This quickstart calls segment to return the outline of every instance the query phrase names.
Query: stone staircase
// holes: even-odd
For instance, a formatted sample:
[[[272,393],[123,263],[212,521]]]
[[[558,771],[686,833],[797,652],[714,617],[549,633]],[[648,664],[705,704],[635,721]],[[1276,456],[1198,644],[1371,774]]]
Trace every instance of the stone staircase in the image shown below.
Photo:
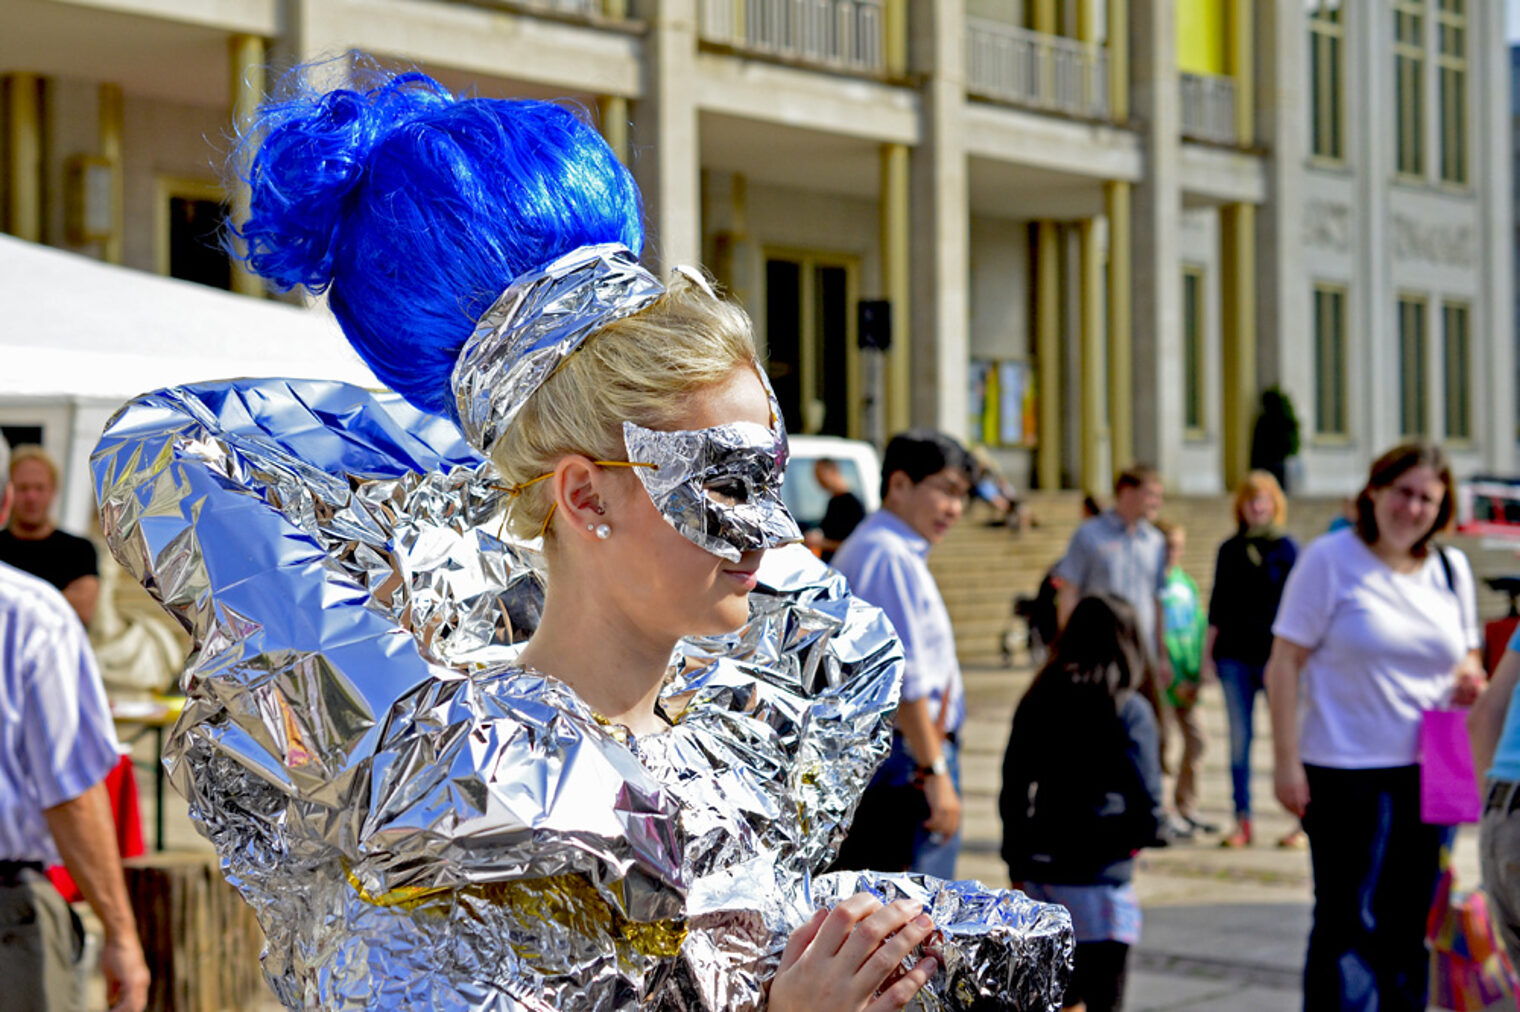
[[[1023,621],[1011,615],[1015,595],[1034,595],[1045,572],[1060,558],[1080,519],[1081,492],[1030,493],[1027,500],[1039,523],[1018,532],[987,525],[992,511],[977,502],[930,556],[930,567],[938,582],[955,626],[959,656],[965,666],[996,666],[1003,663],[1001,643],[1010,630],[1014,664],[1025,664]],[[1188,536],[1183,566],[1197,583],[1205,599],[1210,591],[1218,544],[1235,532],[1230,496],[1189,497],[1168,495],[1161,517],[1183,524]],[[1441,540],[1467,552],[1479,577],[1479,615],[1484,621],[1506,614],[1508,598],[1490,591],[1480,582],[1483,576],[1520,573],[1515,546],[1486,544],[1472,538],[1446,536]],[[1341,509],[1339,498],[1293,498],[1289,504],[1288,529],[1302,547],[1322,533]]]

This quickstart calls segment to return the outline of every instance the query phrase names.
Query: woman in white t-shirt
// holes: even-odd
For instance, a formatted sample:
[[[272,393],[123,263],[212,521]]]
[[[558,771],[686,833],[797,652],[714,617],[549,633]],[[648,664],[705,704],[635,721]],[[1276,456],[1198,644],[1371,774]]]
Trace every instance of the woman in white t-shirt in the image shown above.
[[[1323,535],[1303,553],[1289,576],[1273,628],[1274,640],[1265,675],[1271,709],[1277,798],[1302,820],[1310,840],[1316,901],[1304,976],[1305,1010],[1421,1011],[1426,1007],[1427,961],[1423,925],[1436,883],[1443,829],[1421,822],[1416,754],[1421,713],[1444,705],[1471,703],[1483,681],[1472,569],[1463,553],[1430,542],[1451,518],[1454,500],[1451,470],[1440,448],[1427,444],[1405,444],[1380,456],[1357,500],[1356,526]]]

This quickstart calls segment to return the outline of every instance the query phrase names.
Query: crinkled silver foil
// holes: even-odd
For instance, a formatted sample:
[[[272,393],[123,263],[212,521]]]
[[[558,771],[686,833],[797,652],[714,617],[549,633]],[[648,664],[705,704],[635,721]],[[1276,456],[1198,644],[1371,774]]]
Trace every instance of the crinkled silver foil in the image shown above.
[[[788,454],[786,437],[772,393],[773,426],[767,428],[751,423],[732,423],[700,430],[661,431],[644,428],[628,421],[622,424],[629,461],[649,462],[655,466],[633,468],[654,505],[672,527],[700,548],[736,563],[743,553],[801,541],[801,532],[782,500],[781,485]]]
[[[183,683],[189,700],[165,747],[169,775],[266,931],[265,971],[278,997],[292,1009],[758,1010],[788,934],[816,908],[861,888],[927,901],[946,965],[917,999],[922,1009],[1055,1009],[1070,965],[1071,931],[1063,910],[969,883],[857,872],[813,877],[835,853],[864,783],[887,750],[903,661],[882,613],[849,596],[844,580],[797,547],[767,553],[745,628],[731,635],[682,643],[661,703],[675,726],[641,738],[602,722],[560,681],[513,665],[514,644],[533,629],[542,595],[528,553],[496,536],[504,494],[490,465],[466,447],[453,427],[392,398],[333,383],[267,379],[175,388],[138,398],[109,423],[92,461],[105,533],[115,555],[195,636]]]
[[[514,280],[479,320],[472,335],[461,350],[451,378],[459,424],[470,444],[485,454],[511,424],[527,400],[588,337],[612,321],[631,315],[659,299],[666,287],[638,263],[636,256],[619,243],[584,246]]]

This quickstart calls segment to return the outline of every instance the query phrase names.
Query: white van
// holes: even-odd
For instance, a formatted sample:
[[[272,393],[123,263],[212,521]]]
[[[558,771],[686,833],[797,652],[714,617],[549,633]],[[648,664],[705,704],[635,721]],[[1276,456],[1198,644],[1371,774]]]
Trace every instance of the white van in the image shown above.
[[[880,506],[880,463],[876,451],[870,443],[829,436],[791,436],[789,440],[790,456],[782,491],[785,502],[802,531],[818,526],[827,507],[829,496],[817,483],[814,477],[814,465],[820,458],[835,459],[854,492],[864,505],[868,513],[875,512]]]

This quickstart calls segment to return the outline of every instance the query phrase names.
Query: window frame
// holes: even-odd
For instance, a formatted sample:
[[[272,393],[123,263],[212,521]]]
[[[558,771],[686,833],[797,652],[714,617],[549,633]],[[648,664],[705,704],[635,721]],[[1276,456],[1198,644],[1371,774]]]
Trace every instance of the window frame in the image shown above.
[[[1313,428],[1315,440],[1326,442],[1342,442],[1348,440],[1351,434],[1350,427],[1347,337],[1349,333],[1347,313],[1350,304],[1348,284],[1333,282],[1317,282],[1312,285],[1311,298],[1313,317],[1314,405]],[[1336,428],[1326,427],[1326,402],[1333,398]],[[1327,332],[1325,303],[1332,303],[1335,309],[1333,333]],[[1334,389],[1327,392],[1328,374],[1333,374]],[[1327,357],[1334,358],[1333,368],[1327,368]],[[1331,346],[1327,347],[1326,338],[1331,339]]]
[[[1472,302],[1460,299],[1446,299],[1441,302],[1442,345],[1441,358],[1443,393],[1443,437],[1446,441],[1461,444],[1470,444],[1474,439],[1474,414],[1471,393],[1473,389],[1472,326]],[[1460,339],[1454,368],[1454,343],[1452,339],[1454,329],[1460,329]],[[1454,405],[1460,408],[1459,425],[1453,425]],[[1453,328],[1453,317],[1461,319],[1460,328]]]
[[[1201,440],[1209,437],[1208,398],[1208,347],[1206,269],[1202,264],[1184,263],[1181,270],[1182,326],[1181,330],[1183,377],[1183,423],[1184,439]],[[1193,297],[1189,300],[1188,291],[1190,281],[1193,288]],[[1191,335],[1188,327],[1190,315],[1194,324]]]
[[[1397,298],[1397,337],[1398,369],[1397,430],[1400,437],[1406,439],[1425,439],[1431,436],[1431,424],[1429,386],[1429,296],[1422,293],[1400,292]],[[1418,345],[1412,349],[1407,343],[1410,337],[1405,328],[1406,308],[1417,310],[1418,332],[1413,335]],[[1412,409],[1419,417],[1414,428],[1408,424]]]
[[[1346,88],[1345,58],[1346,52],[1345,10],[1343,6],[1331,7],[1331,0],[1318,0],[1316,6],[1308,12],[1309,46],[1309,146],[1311,159],[1325,164],[1342,165],[1346,160],[1345,92]]]
[[[1427,173],[1425,145],[1427,132],[1425,84],[1427,45],[1426,23],[1428,16],[1425,0],[1391,0],[1394,88],[1394,171],[1398,178],[1423,181]],[[1403,29],[1406,22],[1412,26],[1413,39],[1405,39]]]
[[[1437,172],[1440,183],[1465,188],[1470,180],[1470,133],[1471,99],[1470,22],[1466,0],[1436,0],[1433,16],[1435,43],[1436,98],[1438,113],[1438,133]],[[1445,43],[1450,37],[1457,40],[1457,52],[1449,54]],[[1455,87],[1448,92],[1448,80],[1455,80]]]

